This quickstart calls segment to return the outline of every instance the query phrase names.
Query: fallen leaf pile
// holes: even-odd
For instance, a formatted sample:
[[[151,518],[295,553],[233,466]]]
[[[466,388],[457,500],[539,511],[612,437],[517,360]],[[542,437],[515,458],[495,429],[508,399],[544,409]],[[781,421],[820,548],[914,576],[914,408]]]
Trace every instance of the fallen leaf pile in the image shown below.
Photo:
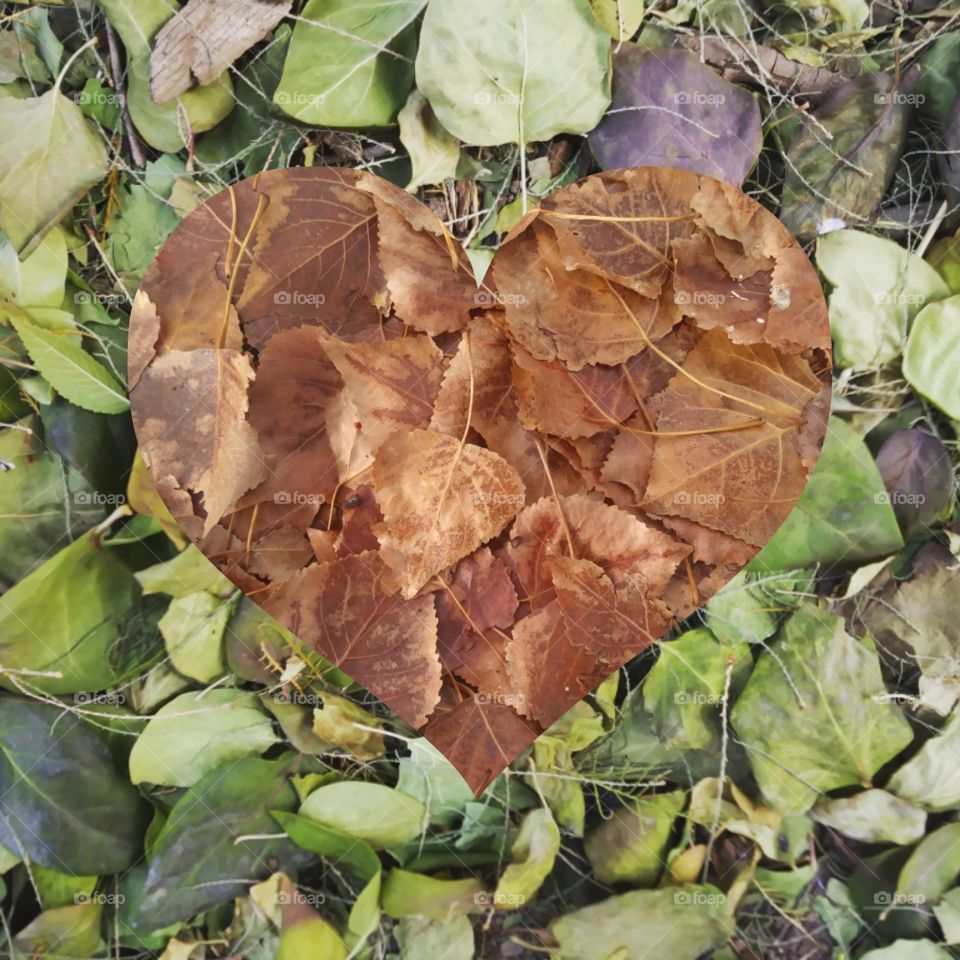
[[[572,704],[715,593],[770,539],[801,494],[821,448],[829,404],[830,350],[826,307],[814,269],[778,220],[734,187],[690,172],[647,167],[594,175],[552,195],[512,231],[479,289],[465,254],[432,213],[407,194],[369,173],[327,168],[272,171],[228,188],[187,218],[162,249],[137,295],[131,327],[130,378],[136,432],[159,491],[182,528],[229,578],[277,619],[398,712],[446,754],[477,792]]]

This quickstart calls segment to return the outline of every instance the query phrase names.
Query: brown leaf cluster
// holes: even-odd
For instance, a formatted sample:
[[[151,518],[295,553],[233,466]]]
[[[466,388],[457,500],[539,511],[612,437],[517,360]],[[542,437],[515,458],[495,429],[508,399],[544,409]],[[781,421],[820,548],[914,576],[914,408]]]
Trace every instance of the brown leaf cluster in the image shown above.
[[[569,707],[706,600],[769,540],[797,500],[816,459],[825,428],[830,364],[827,310],[814,269],[775,218],[733,187],[690,173],[653,167],[596,175],[553,194],[511,233],[479,291],[464,253],[433,214],[404,192],[365,172],[326,169],[276,170],[231,187],[191,214],[164,246],[138,294],[131,329],[132,407],[145,458],[174,517],[217,566],[265,609],[394,709],[446,753],[478,792]]]

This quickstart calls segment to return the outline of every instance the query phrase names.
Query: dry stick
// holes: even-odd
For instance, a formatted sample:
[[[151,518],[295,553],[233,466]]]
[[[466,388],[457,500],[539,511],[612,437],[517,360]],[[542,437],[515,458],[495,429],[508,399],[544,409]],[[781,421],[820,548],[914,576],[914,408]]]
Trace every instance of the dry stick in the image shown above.
[[[701,881],[705,883],[707,878],[713,849],[721,817],[729,735],[728,727],[729,695],[735,658],[731,655],[728,659],[725,675],[723,696],[721,702],[721,714],[722,732],[720,765],[718,773],[718,799],[705,857]]]
[[[824,68],[809,66],[784,56],[781,52],[771,47],[755,44],[752,51],[748,50],[742,42],[716,38],[703,38],[691,35],[680,35],[679,40],[682,45],[698,53],[706,63],[717,69],[724,78],[733,82],[754,82],[755,76],[747,65],[768,76],[779,86],[794,94],[802,95],[812,102],[817,102],[827,94],[846,83],[849,78]]]
[[[105,25],[108,44],[113,86],[121,101],[123,119],[132,158],[135,164],[140,167],[144,166],[146,161],[142,146],[132,121],[128,105],[120,59],[119,47],[114,29],[107,19]]]

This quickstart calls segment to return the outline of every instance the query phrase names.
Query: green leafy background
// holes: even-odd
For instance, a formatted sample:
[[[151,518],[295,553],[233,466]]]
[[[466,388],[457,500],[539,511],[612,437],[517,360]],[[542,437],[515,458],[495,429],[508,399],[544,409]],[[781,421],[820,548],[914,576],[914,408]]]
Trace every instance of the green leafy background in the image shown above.
[[[637,0],[312,0],[292,4],[289,15],[214,82],[160,106],[149,98],[152,40],[180,5],[176,0],[65,0],[0,5],[0,856],[3,955],[19,958],[208,957],[632,960],[636,958],[942,958],[960,955],[960,520],[954,495],[960,403],[960,250],[956,171],[943,144],[960,121],[960,11],[955,2]],[[428,742],[239,595],[172,526],[136,454],[126,398],[126,328],[132,294],[156,251],[179,221],[213,192],[268,167],[345,164],[373,171],[413,191],[447,222],[482,270],[505,233],[546,194],[595,170],[587,139],[612,102],[611,52],[631,40],[647,51],[703,47],[707,66],[754,96],[763,122],[763,148],[744,187],[806,240],[827,288],[837,356],[833,413],[822,459],[799,506],[756,561],[669,639],[622,669],[552,728],[478,800]]]

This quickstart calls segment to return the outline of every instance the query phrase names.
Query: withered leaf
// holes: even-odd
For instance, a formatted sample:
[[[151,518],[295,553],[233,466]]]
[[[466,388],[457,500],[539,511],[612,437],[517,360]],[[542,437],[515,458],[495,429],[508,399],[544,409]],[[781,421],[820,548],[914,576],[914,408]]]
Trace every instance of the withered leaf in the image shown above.
[[[505,768],[535,741],[540,732],[540,727],[522,717],[510,706],[482,697],[474,697],[463,701],[451,710],[436,714],[423,730],[424,736],[452,762],[478,797]]]
[[[160,357],[143,372],[135,389],[134,419],[147,465],[154,474],[173,478],[179,487],[195,491],[203,497],[204,533],[208,532],[241,495],[259,482],[265,473],[264,459],[253,429],[245,420],[248,403],[248,387],[255,374],[249,359],[237,351],[204,349],[189,351],[172,351]]]
[[[680,170],[644,169],[603,173],[557,191],[515,226],[478,292],[466,255],[430,211],[397,187],[364,172],[325,167],[268,171],[218,194],[183,221],[148,272],[132,315],[130,351],[134,422],[161,495],[186,533],[240,589],[429,737],[479,792],[544,729],[604,678],[698,607],[753,557],[796,501],[819,455],[830,399],[830,343],[826,307],[815,272],[802,250],[770,213],[730,185]]]
[[[437,622],[431,595],[405,601],[398,593],[397,580],[375,551],[367,551],[304,570],[268,596],[264,608],[299,638],[315,646],[331,662],[360,683],[377,690],[380,698],[416,726],[423,725],[439,699],[442,669],[436,652]]]
[[[435,575],[498,534],[518,512],[526,496],[520,477],[506,461],[489,450],[426,430],[394,434],[380,447],[373,468],[373,484],[385,521],[385,531],[380,535],[381,551],[388,564],[397,572],[404,596],[410,599]]]
[[[430,337],[419,335],[380,343],[374,342],[349,343],[336,337],[321,340],[322,346],[342,377],[352,403],[357,412],[362,434],[370,452],[375,452],[388,437],[397,431],[427,427],[433,415],[433,407],[444,373],[442,352]]]
[[[693,350],[664,393],[658,423],[653,465],[643,506],[650,514],[685,517],[760,547],[774,534],[803,490],[807,475],[798,450],[797,435],[806,405],[820,391],[820,384],[803,358],[780,355],[767,345],[739,346],[730,342],[721,330],[713,330]]]

